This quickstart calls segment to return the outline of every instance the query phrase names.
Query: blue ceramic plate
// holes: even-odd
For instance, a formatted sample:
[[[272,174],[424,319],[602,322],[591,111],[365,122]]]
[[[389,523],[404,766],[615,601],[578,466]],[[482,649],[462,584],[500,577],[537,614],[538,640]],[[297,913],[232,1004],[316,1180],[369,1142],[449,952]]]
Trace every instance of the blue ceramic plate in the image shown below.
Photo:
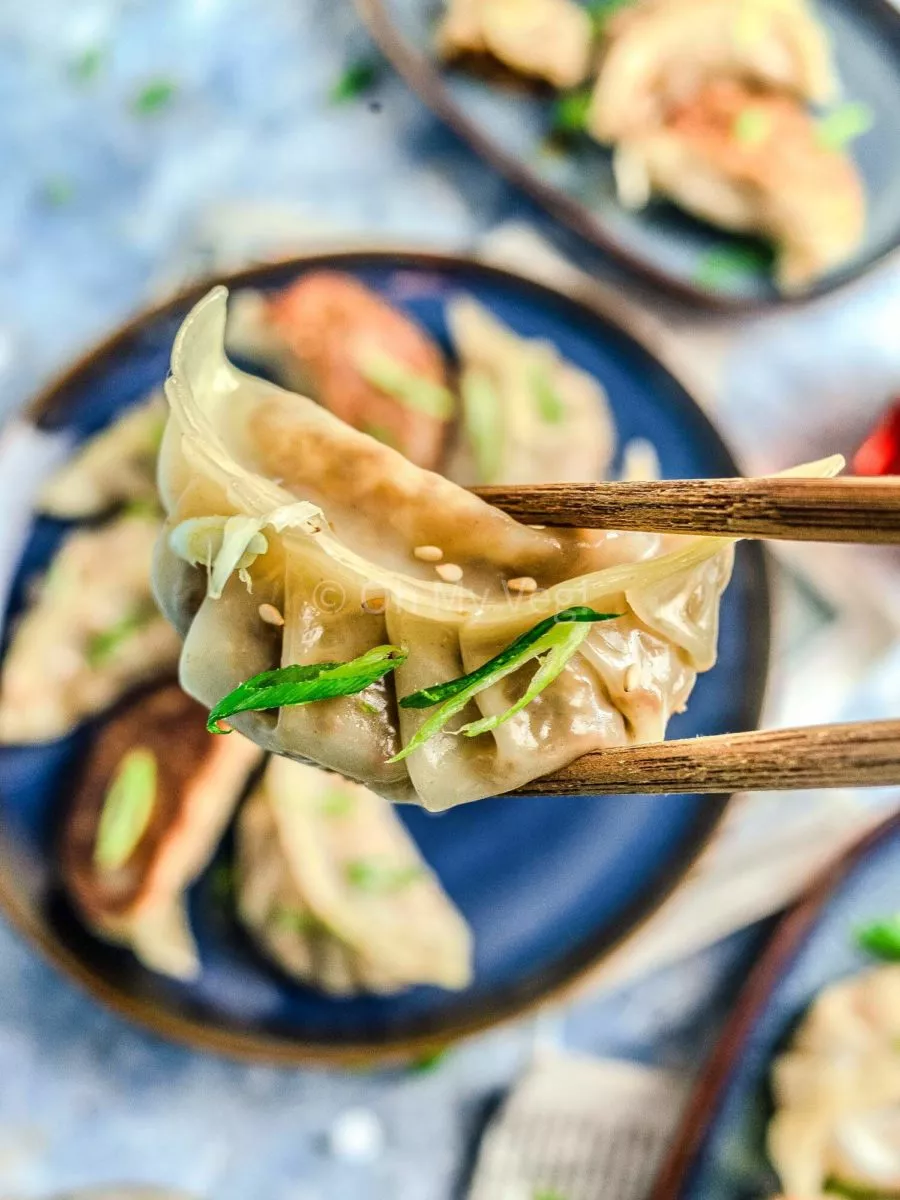
[[[641,213],[628,212],[617,202],[609,153],[584,136],[567,152],[552,152],[546,140],[552,124],[552,98],[521,87],[506,87],[436,61],[433,50],[435,24],[443,7],[442,0],[356,0],[358,9],[384,52],[428,105],[508,177],[531,193],[559,218],[635,272],[670,291],[717,308],[746,308],[780,300],[763,266],[739,265],[712,281],[710,255],[745,242],[692,219],[670,205],[656,201]],[[838,272],[819,282],[807,295],[821,294],[854,278],[900,247],[900,76],[900,13],[886,0],[817,0],[817,9],[831,34],[846,97],[867,104],[876,116],[872,130],[854,144],[853,151],[865,183],[869,206],[866,236],[857,256]],[[758,251],[749,254],[749,263],[759,259]]]
[[[107,946],[84,933],[60,895],[52,845],[67,782],[92,733],[88,728],[46,747],[0,750],[0,897],[12,917],[60,963],[109,1003],[162,1032],[200,1045],[260,1058],[299,1059],[397,1055],[422,1051],[516,1014],[577,980],[657,907],[694,859],[723,813],[725,797],[504,798],[466,806],[437,818],[410,807],[400,811],[418,843],[474,929],[477,948],[476,981],[462,996],[421,988],[396,999],[333,1001],[288,983],[257,957],[212,900],[208,878],[194,889],[192,915],[204,962],[203,978],[195,985],[176,984],[147,972],[128,954]],[[554,341],[564,356],[601,379],[610,396],[621,443],[638,434],[655,443],[667,477],[734,475],[736,467],[712,425],[660,361],[610,317],[511,274],[463,260],[419,254],[360,253],[322,256],[251,271],[226,281],[230,286],[283,287],[309,268],[332,267],[350,272],[422,321],[449,349],[444,313],[448,298],[464,289],[521,333]],[[136,320],[81,363],[37,402],[30,414],[40,428],[89,435],[164,379],[175,330],[202,288]],[[758,717],[767,666],[769,606],[763,558],[756,546],[743,546],[723,607],[719,665],[699,681],[689,712],[673,721],[673,735],[712,734],[754,727]],[[30,532],[7,619],[19,610],[26,580],[46,564],[65,527],[40,518]]]
[[[823,988],[874,963],[855,946],[853,931],[900,908],[900,817],[894,817],[874,832],[837,864],[780,926],[750,982],[708,1068],[697,1087],[671,1155],[654,1188],[651,1200],[758,1200],[779,1194],[778,1181],[764,1155],[765,1130],[772,1111],[768,1080],[773,1059],[786,1044],[798,1021]]]

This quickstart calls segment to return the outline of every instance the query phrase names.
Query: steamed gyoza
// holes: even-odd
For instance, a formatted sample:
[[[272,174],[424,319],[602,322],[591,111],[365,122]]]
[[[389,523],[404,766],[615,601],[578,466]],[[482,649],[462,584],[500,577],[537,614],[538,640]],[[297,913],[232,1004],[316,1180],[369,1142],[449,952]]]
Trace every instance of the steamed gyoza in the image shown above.
[[[244,923],[270,956],[292,977],[339,996],[363,992],[392,993],[420,983],[452,989],[464,988],[471,979],[472,934],[424,861],[389,803],[362,786],[313,767],[274,756],[239,818],[237,841],[238,911]]]
[[[580,84],[589,72],[593,41],[593,27],[588,11],[574,0],[449,0],[437,34],[439,52],[448,60],[471,55],[492,57],[518,73],[543,80],[561,89]]]
[[[165,401],[161,389],[127,410],[102,431],[87,441],[71,460],[51,477],[41,491],[38,500],[38,510],[54,517],[73,520],[94,516],[124,502],[145,502],[152,505],[156,502],[155,472],[157,455],[166,417]]]
[[[602,142],[616,142],[624,137],[652,129],[662,121],[673,104],[684,103],[713,80],[730,79],[793,94],[806,101],[823,104],[834,98],[836,79],[828,37],[806,0],[642,0],[626,6],[610,21],[588,121],[590,132]]]
[[[460,380],[467,459],[453,477],[466,485],[500,483],[506,484],[597,480],[607,475],[614,450],[615,433],[605,393],[594,377],[565,361],[551,343],[520,337],[473,299],[460,297],[449,306],[449,325],[461,365]]]
[[[206,732],[204,710],[173,684],[138,699],[106,725],[92,747],[68,812],[61,842],[62,873],[68,891],[88,925],[102,938],[127,946],[151,969],[179,978],[195,978],[201,967],[187,917],[184,893],[208,864],[261,753],[240,735],[220,739]]]
[[[772,1079],[776,1111],[768,1132],[769,1154],[787,1197],[823,1198],[831,1184],[855,1194],[877,1197],[900,1196],[900,965],[882,966],[829,987],[818,998],[796,1032],[791,1048],[775,1062]]]
[[[598,748],[663,738],[670,715],[684,707],[697,674],[715,662],[719,601],[732,569],[731,541],[711,538],[663,542],[655,536],[550,531],[522,526],[445,479],[427,472],[303,398],[234,369],[222,352],[226,293],[218,287],[192,311],[176,340],[167,392],[172,408],[160,461],[160,489],[169,517],[155,565],[155,589],[161,604],[185,640],[180,673],[184,688],[211,707],[259,673],[291,667],[284,679],[302,689],[341,663],[345,682],[380,658],[387,666],[358,692],[301,704],[282,699],[279,708],[254,702],[260,680],[245,688],[231,723],[268,750],[311,761],[366,783],[384,796],[417,801],[434,811],[519,787]],[[456,722],[420,744],[436,713],[409,705],[414,694],[480,669],[497,655],[512,655],[503,674],[493,673],[489,686],[470,679],[453,692],[460,722],[511,718],[476,736],[456,736]],[[582,643],[574,628],[557,631],[541,635],[543,686],[534,699],[535,654],[520,656],[515,639],[572,607],[592,622]],[[528,579],[538,591],[526,597],[508,586]],[[530,701],[521,711],[509,711],[527,695]],[[274,609],[283,625],[263,619]]]
[[[157,608],[151,595],[150,576],[153,551],[161,526],[158,518],[145,513],[123,515],[100,527],[73,531],[65,538],[44,579],[35,586],[33,598],[15,626],[0,674],[0,743],[42,742],[64,735],[83,719],[104,709],[134,685],[174,669],[179,653],[178,639]]]
[[[734,81],[717,81],[672,110],[664,123],[623,139],[617,150],[616,170],[622,201],[638,208],[656,191],[695,215],[736,232],[760,234],[774,243],[777,254],[776,279],[782,291],[801,290],[851,257],[861,242],[865,224],[865,198],[858,173],[847,153],[824,145],[814,118],[790,96],[762,93]]]

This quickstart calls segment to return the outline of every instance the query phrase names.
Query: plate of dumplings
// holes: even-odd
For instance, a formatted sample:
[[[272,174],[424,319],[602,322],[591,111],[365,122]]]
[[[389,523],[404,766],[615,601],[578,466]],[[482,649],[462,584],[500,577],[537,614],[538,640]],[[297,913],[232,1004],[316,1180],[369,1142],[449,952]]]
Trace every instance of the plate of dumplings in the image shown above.
[[[433,110],[508,177],[542,201],[557,217],[638,275],[682,297],[717,308],[745,308],[825,293],[894,253],[900,245],[900,133],[894,115],[900,102],[900,13],[886,0],[547,0],[359,0],[356,4],[382,49]]]
[[[369,251],[326,254],[258,268],[178,297],[121,329],[36,400],[20,424],[39,484],[23,515],[24,541],[11,564],[0,661],[0,904],[10,919],[66,972],[124,1015],[188,1044],[260,1061],[378,1062],[426,1057],[457,1039],[526,1012],[572,988],[657,909],[699,854],[725,811],[724,797],[530,796],[529,784],[593,750],[755,726],[768,668],[769,604],[764,557],[755,544],[520,525],[473,494],[480,483],[734,475],[737,468],[714,428],[664,363],[612,314],[476,260],[431,254]],[[36,449],[47,445],[61,461],[39,470]]]

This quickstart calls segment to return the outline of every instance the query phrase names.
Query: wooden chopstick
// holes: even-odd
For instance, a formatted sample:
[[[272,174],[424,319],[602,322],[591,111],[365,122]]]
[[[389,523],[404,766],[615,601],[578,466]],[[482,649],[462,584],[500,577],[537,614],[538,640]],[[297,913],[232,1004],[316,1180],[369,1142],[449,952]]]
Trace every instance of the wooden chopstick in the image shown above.
[[[900,476],[888,479],[768,477],[770,478],[532,485],[511,487],[495,486],[475,489],[475,493],[521,522],[555,526],[844,543],[900,544]]]
[[[667,793],[729,793],[750,790],[788,790],[900,785],[900,719],[731,734],[612,749],[586,755],[560,771],[518,789],[516,795],[559,795]]]

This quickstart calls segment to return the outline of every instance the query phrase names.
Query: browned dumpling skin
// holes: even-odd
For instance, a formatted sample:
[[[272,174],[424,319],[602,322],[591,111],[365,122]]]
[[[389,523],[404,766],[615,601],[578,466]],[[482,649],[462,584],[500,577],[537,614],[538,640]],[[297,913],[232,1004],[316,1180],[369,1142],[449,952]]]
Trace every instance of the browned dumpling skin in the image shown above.
[[[236,806],[251,771],[261,757],[259,751],[241,735],[217,736],[206,732],[206,711],[173,683],[137,699],[106,725],[95,741],[76,786],[62,832],[60,851],[62,874],[67,891],[87,924],[102,938],[129,946],[150,969],[177,977],[191,978],[199,972],[199,963],[184,908],[183,893],[205,868]],[[156,789],[150,821],[128,860],[115,870],[104,869],[94,860],[98,829],[107,793],[127,752],[143,747],[155,757]]]
[[[443,457],[449,426],[448,417],[439,417],[400,400],[372,383],[362,369],[367,356],[387,356],[412,376],[443,388],[447,386],[447,373],[441,350],[421,327],[350,276],[338,272],[324,271],[310,274],[266,302],[270,325],[301,365],[315,399],[348,424],[389,444],[419,466],[436,469]]]
[[[646,0],[628,5],[610,20],[588,123],[592,136],[609,143],[662,122],[672,103],[681,103],[716,78],[730,78],[794,94],[805,101],[822,104],[832,101],[836,92],[836,77],[829,40],[807,0]]]
[[[450,0],[438,34],[438,48],[443,57],[451,59],[467,55],[490,56],[519,74],[542,80],[558,88],[571,88],[581,83],[589,73],[593,40],[592,22],[586,9],[572,0]]]
[[[776,283],[783,292],[798,292],[848,260],[859,247],[865,224],[865,195],[856,167],[845,152],[828,148],[821,140],[816,121],[796,100],[784,94],[762,93],[738,82],[721,80],[707,86],[691,100],[673,109],[665,125],[623,141],[617,154],[617,177],[624,202],[643,202],[653,192],[664,195],[692,214],[731,231],[761,235],[774,243],[777,251]]]

